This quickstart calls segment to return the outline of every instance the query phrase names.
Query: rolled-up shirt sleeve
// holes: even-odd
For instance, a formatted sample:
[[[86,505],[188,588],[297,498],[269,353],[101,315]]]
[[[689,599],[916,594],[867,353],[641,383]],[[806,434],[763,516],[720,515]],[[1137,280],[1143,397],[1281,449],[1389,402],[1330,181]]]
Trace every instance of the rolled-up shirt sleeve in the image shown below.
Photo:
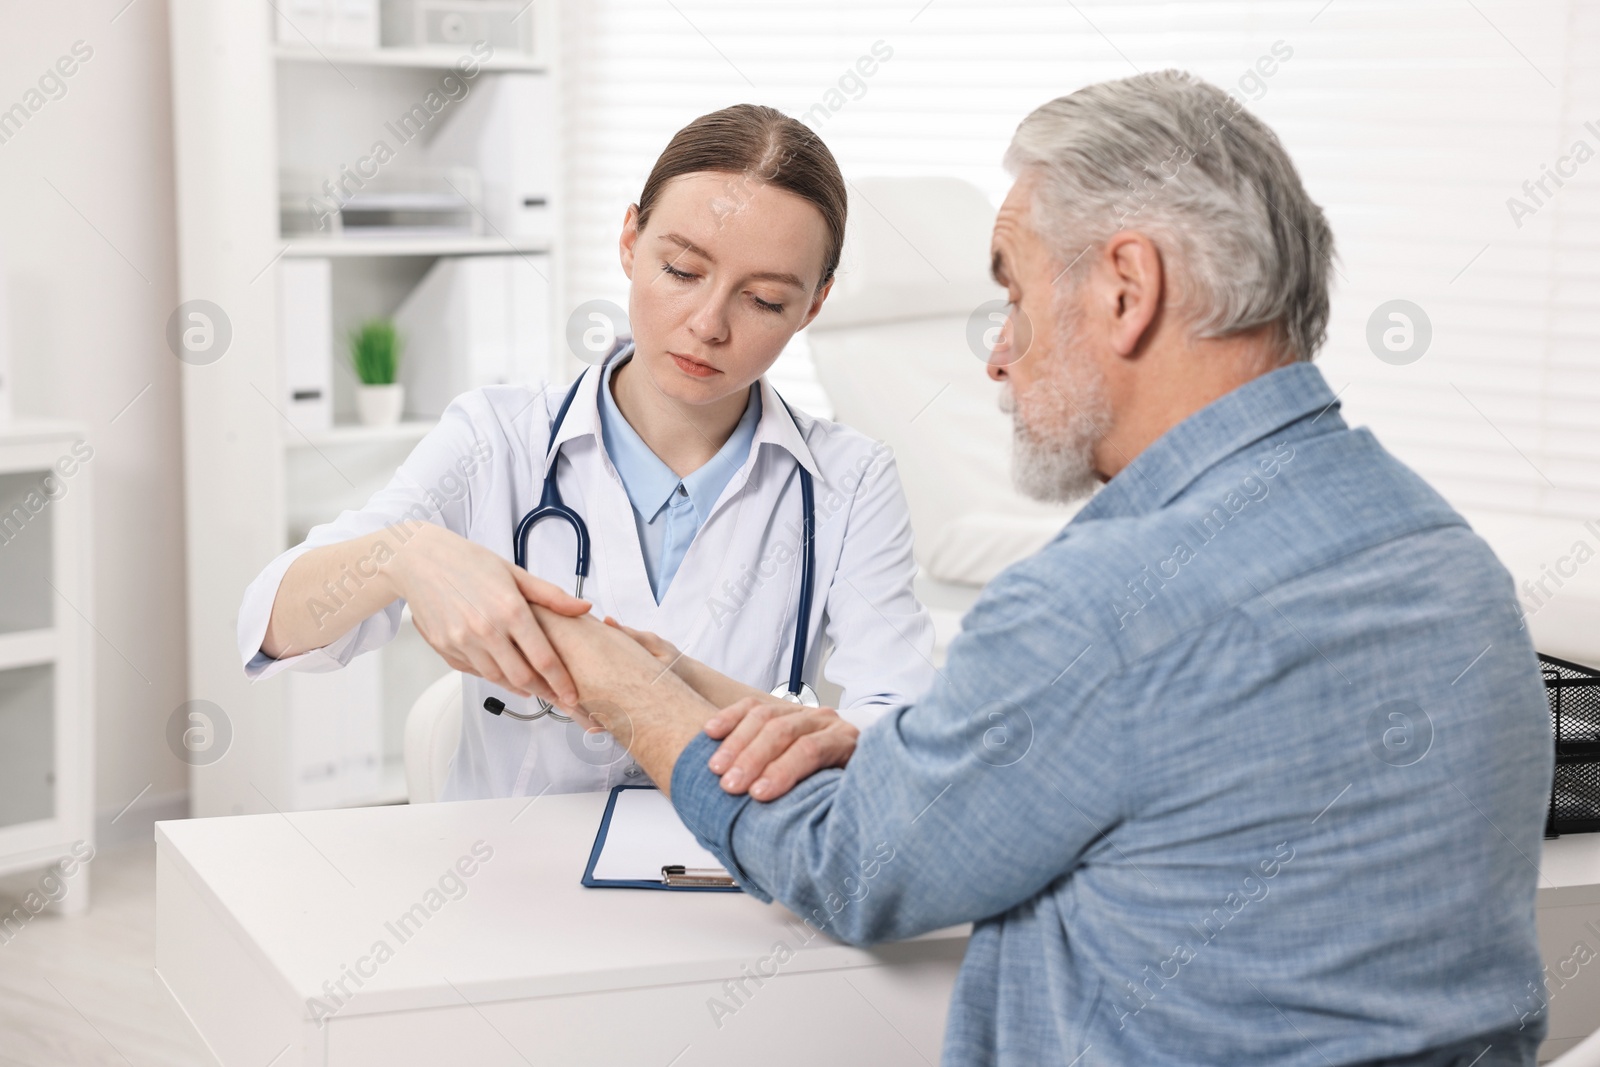
[[[854,494],[849,507],[828,520],[847,523],[839,564],[827,598],[826,634],[832,649],[824,674],[842,689],[840,716],[863,730],[895,708],[921,696],[934,679],[933,656],[935,637],[931,615],[913,593],[916,572],[909,512],[894,460],[887,446],[878,441],[856,483],[841,486]]]
[[[1036,578],[1029,560],[997,577],[970,612],[930,693],[865,730],[847,768],[821,771],[768,804],[725,793],[705,763],[717,744],[702,733],[680,754],[671,778],[671,799],[686,824],[757,899],[780,901],[803,917],[817,917],[832,935],[855,945],[895,939],[998,914],[1028,899],[1079,864],[1093,841],[1124,815],[1126,770],[1114,717],[1096,696],[1115,671],[1114,653],[1060,610],[1061,586]]]
[[[458,396],[442,415],[439,423],[419,442],[388,483],[360,509],[345,511],[332,521],[312,528],[304,541],[273,559],[246,589],[239,612],[237,640],[246,676],[252,680],[267,678],[283,670],[331,671],[348,664],[355,656],[379,648],[394,638],[400,626],[404,602],[398,599],[324,646],[275,660],[260,650],[282,580],[293,561],[314,548],[366,536],[408,519],[429,522],[467,537],[473,521],[473,499],[484,499],[484,488],[497,462],[504,463],[509,439],[485,389]],[[315,593],[302,608],[318,617],[336,614],[345,594],[335,587]],[[404,550],[397,533],[395,551]],[[542,415],[543,403],[534,405]]]

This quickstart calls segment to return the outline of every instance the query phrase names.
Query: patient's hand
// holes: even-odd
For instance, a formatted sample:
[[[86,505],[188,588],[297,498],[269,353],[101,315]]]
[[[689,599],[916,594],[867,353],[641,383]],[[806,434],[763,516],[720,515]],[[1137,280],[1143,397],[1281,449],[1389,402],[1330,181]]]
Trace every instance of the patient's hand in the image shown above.
[[[836,710],[783,703],[751,697],[730,705],[705,723],[704,730],[711,737],[723,741],[707,763],[711,771],[722,775],[722,788],[735,795],[746,791],[758,801],[770,801],[783,795],[801,781],[823,768],[844,766],[852,756],[860,730],[840,717]]]
[[[663,793],[670,797],[672,772],[681,753],[701,731],[706,720],[716,714],[716,707],[669,670],[632,638],[591,615],[569,619],[534,603],[530,607],[552,641],[578,688],[578,704],[567,710],[584,729],[604,729],[628,752]]]
[[[624,625],[608,614],[604,619],[605,624],[623,632],[630,637],[666,667],[672,668],[683,659],[683,654],[670,642],[652,632],[639,630]]]

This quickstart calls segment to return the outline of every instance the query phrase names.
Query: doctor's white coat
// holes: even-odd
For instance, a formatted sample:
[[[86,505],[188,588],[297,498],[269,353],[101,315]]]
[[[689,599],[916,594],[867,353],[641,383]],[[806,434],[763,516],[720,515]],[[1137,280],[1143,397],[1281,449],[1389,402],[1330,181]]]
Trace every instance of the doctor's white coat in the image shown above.
[[[659,606],[651,593],[630,502],[602,443],[597,401],[599,368],[588,368],[562,425],[554,455],[563,501],[585,518],[591,538],[591,567],[583,593],[599,613],[656,633],[723,673],[765,691],[787,680],[796,623],[803,523],[797,463],[811,472],[815,481],[816,567],[804,678],[815,686],[826,644],[832,647],[825,676],[841,688],[840,714],[863,729],[892,706],[918,698],[932,681],[934,633],[930,616],[913,595],[914,560],[908,512],[890,449],[844,426],[788,410],[762,378],[762,411],[748,456],[704,522]],[[402,622],[399,600],[325,647],[275,661],[259,653],[280,581],[292,561],[311,548],[364,536],[409,517],[437,523],[511,560],[515,525],[538,501],[546,468],[549,427],[567,388],[506,385],[481,388],[458,397],[383,488],[359,511],[346,511],[271,562],[245,591],[238,624],[239,647],[249,678],[265,678],[284,669],[331,671],[392,640]],[[495,695],[519,711],[534,703],[466,674],[461,738],[443,800],[599,790],[646,781],[637,765],[608,736],[545,718],[531,723],[485,712],[483,699]],[[528,571],[571,591],[575,564],[575,541],[567,524],[547,519],[528,538]],[[327,615],[338,609],[340,592],[334,588],[305,609]]]

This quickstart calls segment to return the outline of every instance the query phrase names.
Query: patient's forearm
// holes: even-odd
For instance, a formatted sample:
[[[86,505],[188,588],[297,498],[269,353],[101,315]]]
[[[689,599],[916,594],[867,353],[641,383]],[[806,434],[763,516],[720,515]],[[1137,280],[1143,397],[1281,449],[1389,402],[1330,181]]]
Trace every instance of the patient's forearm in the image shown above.
[[[716,713],[717,709],[687,687],[680,684],[669,694],[661,694],[654,714],[647,720],[639,718],[636,711],[630,711],[628,752],[663,793],[670,798],[672,773],[682,752],[702,731],[704,722]],[[607,719],[597,723],[614,733]]]

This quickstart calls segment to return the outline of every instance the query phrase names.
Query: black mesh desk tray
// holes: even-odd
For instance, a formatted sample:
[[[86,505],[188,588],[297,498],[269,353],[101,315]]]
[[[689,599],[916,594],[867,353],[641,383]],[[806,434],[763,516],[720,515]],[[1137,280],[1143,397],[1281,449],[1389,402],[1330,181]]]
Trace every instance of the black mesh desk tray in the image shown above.
[[[1556,749],[1556,761],[1545,837],[1555,837],[1563,833],[1600,831],[1600,671],[1540,653]]]

